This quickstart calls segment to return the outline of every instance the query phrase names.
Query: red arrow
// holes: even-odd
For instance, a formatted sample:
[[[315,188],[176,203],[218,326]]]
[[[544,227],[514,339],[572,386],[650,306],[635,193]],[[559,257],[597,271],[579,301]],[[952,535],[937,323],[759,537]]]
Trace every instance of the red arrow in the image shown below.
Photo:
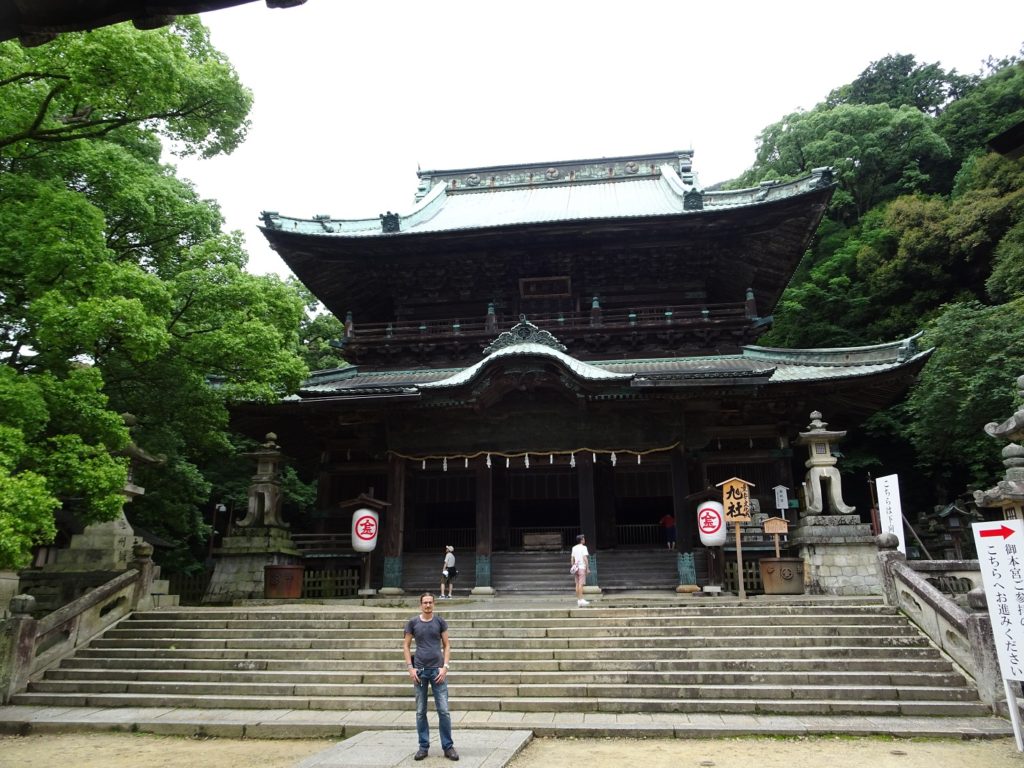
[[[998,536],[1004,539],[1004,540],[1014,533],[1015,533],[1014,529],[1008,527],[1004,525],[1002,525],[997,529],[980,530],[979,535],[981,537],[989,537]]]

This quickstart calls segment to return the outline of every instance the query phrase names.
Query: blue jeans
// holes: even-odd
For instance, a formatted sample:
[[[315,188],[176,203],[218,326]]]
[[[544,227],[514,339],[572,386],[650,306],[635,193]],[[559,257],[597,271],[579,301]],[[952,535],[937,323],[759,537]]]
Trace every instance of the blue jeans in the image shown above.
[[[436,711],[438,715],[441,747],[444,751],[453,746],[451,723],[448,701],[448,691],[447,682],[436,683],[436,678],[440,670],[436,668],[417,669],[419,683],[414,685],[416,692],[416,724],[419,743],[419,747],[425,749],[429,748],[429,727],[427,717],[427,685],[432,688]]]

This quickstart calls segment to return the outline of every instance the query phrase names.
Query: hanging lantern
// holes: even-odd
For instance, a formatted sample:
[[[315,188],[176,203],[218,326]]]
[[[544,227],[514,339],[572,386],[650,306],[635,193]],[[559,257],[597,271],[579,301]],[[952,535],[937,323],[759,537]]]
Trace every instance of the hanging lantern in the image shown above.
[[[526,453],[524,462],[527,469],[530,467],[529,454],[527,454]]]
[[[423,459],[421,465],[421,469],[425,470],[426,465],[426,461],[427,460]]]
[[[572,452],[570,459],[570,467],[574,469],[576,465],[574,452],[573,454]]]
[[[447,457],[443,457],[443,471],[446,472],[448,467]]]
[[[549,464],[553,464],[553,454],[549,454]]]
[[[641,455],[639,452],[637,455],[637,464],[640,465],[641,463]]]
[[[592,452],[592,459],[593,463],[596,463],[597,459],[597,456],[595,451],[593,454]]]
[[[465,458],[464,459],[464,468],[468,468],[468,457],[467,457]]]
[[[492,466],[491,462],[491,458],[490,453],[486,454],[486,466],[489,470]]]
[[[510,458],[508,457],[506,457],[506,468],[507,470],[510,466]]]
[[[612,466],[615,467],[617,462],[617,458],[615,453],[614,450],[611,454],[610,459]]]

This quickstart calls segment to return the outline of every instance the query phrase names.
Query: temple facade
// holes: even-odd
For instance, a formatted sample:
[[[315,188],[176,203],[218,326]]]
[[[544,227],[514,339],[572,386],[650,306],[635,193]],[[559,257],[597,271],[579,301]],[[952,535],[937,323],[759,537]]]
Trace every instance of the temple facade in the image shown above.
[[[298,393],[276,406],[242,406],[236,413],[237,424],[255,437],[274,431],[283,449],[319,475],[319,527],[347,533],[349,522],[337,505],[365,493],[389,502],[381,520],[382,588],[401,589],[406,556],[454,544],[462,554],[475,553],[475,570],[463,558],[459,573],[478,589],[490,588],[494,553],[520,551],[541,540],[567,548],[581,531],[594,551],[663,547],[658,521],[670,513],[677,522],[679,552],[699,551],[695,506],[720,481],[739,476],[750,482],[754,509],[774,512],[778,485],[798,498],[800,461],[792,449],[813,410],[848,428],[900,395],[928,357],[911,337],[867,348],[781,349],[757,345],[835,190],[829,169],[817,169],[804,179],[730,191],[705,190],[696,180],[690,151],[591,160],[424,172],[411,209],[366,220],[262,214],[264,235],[301,281],[345,323],[345,368],[314,372]]]

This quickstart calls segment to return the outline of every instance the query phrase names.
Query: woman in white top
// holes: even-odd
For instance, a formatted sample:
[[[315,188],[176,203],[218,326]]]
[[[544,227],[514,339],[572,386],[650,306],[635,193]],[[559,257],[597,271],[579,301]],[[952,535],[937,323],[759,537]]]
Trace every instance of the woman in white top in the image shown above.
[[[442,578],[440,586],[440,595],[439,599],[447,599],[451,599],[452,595],[453,583],[457,574],[457,569],[455,569],[455,559],[453,546],[449,545],[445,548],[445,553],[442,571]],[[447,598],[445,594],[445,586],[447,583],[448,589]]]
[[[577,544],[571,549],[571,564],[570,569],[574,576],[575,580],[575,587],[578,604],[578,607],[585,607],[591,604],[583,598],[583,590],[589,570],[589,552],[585,543],[585,536],[581,534],[576,538]]]

